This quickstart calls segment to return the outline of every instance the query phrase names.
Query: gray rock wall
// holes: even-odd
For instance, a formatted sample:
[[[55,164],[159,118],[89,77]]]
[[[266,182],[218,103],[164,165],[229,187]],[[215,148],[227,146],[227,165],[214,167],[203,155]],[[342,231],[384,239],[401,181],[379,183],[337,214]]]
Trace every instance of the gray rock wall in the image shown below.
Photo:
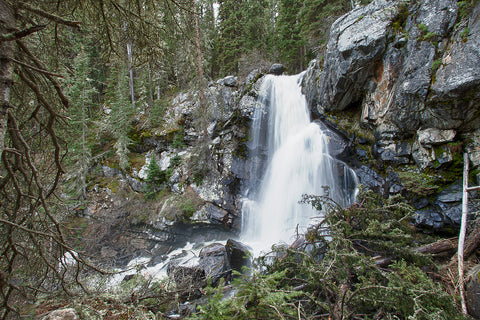
[[[341,17],[332,25],[327,49],[324,57],[310,64],[303,81],[304,91],[314,114],[334,114],[350,108],[361,108],[361,127],[375,131],[376,154],[384,160],[392,159],[400,164],[414,161],[422,168],[432,166],[438,159],[431,145],[418,140],[423,130],[432,129],[434,133],[443,130],[454,130],[459,140],[480,127],[480,100],[480,8],[478,4],[468,17],[458,17],[457,1],[451,0],[427,0],[412,4],[406,2],[380,0],[355,9]],[[397,146],[405,141],[410,144],[409,150],[402,150],[400,156]]]

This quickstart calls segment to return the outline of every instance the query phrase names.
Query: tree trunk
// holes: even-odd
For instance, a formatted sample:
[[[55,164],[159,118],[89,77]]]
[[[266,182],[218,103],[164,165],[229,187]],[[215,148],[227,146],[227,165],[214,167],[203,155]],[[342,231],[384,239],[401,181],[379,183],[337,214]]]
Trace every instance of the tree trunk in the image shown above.
[[[203,117],[203,128],[204,138],[206,141],[207,135],[207,119],[205,102],[205,98],[203,86],[203,77],[202,58],[200,42],[199,27],[197,13],[196,1],[192,0],[193,11],[195,24],[196,41],[197,53],[198,67],[198,71],[200,91],[200,101]]]
[[[132,45],[129,41],[127,44],[127,55],[129,74],[129,82],[131,99],[132,107],[135,108],[135,99],[134,88],[133,69],[133,58]]]
[[[458,243],[458,254],[457,252],[458,260],[459,286],[461,301],[463,315],[467,315],[468,313],[466,305],[464,287],[464,244],[466,232],[466,227],[468,211],[468,182],[469,160],[468,154],[464,152],[464,160],[463,183],[463,189],[462,210],[462,214],[461,225]]]
[[[9,100],[10,89],[12,85],[12,73],[13,71],[11,59],[14,53],[14,41],[2,41],[0,44],[0,157],[1,157],[6,146],[5,143],[5,138],[7,127],[7,110],[11,107]],[[14,11],[6,1],[0,0],[0,35],[2,36],[11,32],[15,26]]]

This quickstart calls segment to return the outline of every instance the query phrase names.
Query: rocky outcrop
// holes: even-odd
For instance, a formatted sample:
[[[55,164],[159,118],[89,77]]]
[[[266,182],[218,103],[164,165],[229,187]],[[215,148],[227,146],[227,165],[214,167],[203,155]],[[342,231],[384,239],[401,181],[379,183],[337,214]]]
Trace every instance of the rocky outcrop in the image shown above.
[[[263,73],[258,69],[249,75],[244,83],[240,83],[237,77],[229,76],[212,83],[204,90],[205,100],[202,106],[199,92],[186,92],[178,94],[172,101],[163,123],[152,128],[146,133],[141,128],[135,133],[139,138],[130,146],[132,165],[128,170],[121,170],[112,162],[104,162],[91,170],[94,176],[89,193],[89,200],[75,223],[88,224],[84,231],[87,239],[93,239],[87,246],[90,254],[98,256],[108,264],[125,265],[130,259],[140,256],[163,256],[172,245],[181,245],[187,241],[207,241],[215,238],[222,240],[239,231],[241,186],[242,180],[246,179],[247,153],[245,143],[248,139],[249,126],[253,113],[258,104],[256,98]],[[154,187],[149,187],[148,174],[150,162],[154,156],[158,164],[161,175]],[[147,187],[153,190],[153,198],[145,198]]]
[[[398,10],[397,2],[381,1],[376,1],[366,7],[360,7],[341,17],[332,25],[324,64],[318,80],[318,101],[316,107],[321,111],[337,111],[342,110],[361,100],[365,85],[375,71],[376,65],[381,59],[385,51],[387,43],[387,31],[393,20]]]
[[[379,0],[357,8],[341,17],[332,25],[327,49],[321,64],[318,60],[311,63],[303,79],[304,92],[313,114],[332,113],[347,109],[361,109],[360,121],[363,127],[375,132],[375,155],[385,163],[399,165],[415,162],[423,168],[441,165],[452,161],[452,156],[446,146],[459,136],[430,144],[422,135],[431,131],[433,135],[455,132],[467,133],[477,129],[480,124],[479,117],[480,103],[478,87],[480,83],[480,7],[478,3],[469,17],[458,17],[457,1],[451,0],[429,0],[411,4],[407,2]]]
[[[479,128],[478,114],[480,93],[478,89],[480,83],[480,6],[477,5],[468,20],[462,21],[462,23],[455,33],[452,40],[447,46],[440,58],[439,63],[441,63],[432,81],[431,92],[427,105],[432,112],[428,124],[434,127],[445,129],[456,128],[462,126],[462,129],[466,130]]]

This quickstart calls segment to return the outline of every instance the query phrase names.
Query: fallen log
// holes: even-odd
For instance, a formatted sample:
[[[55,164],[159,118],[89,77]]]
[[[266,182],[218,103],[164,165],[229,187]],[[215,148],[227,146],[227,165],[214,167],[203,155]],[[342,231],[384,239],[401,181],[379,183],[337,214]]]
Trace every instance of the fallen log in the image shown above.
[[[446,239],[442,239],[433,243],[428,244],[414,249],[414,251],[421,253],[428,254],[437,254],[442,253],[446,251],[456,250],[457,246],[458,238],[454,238]]]

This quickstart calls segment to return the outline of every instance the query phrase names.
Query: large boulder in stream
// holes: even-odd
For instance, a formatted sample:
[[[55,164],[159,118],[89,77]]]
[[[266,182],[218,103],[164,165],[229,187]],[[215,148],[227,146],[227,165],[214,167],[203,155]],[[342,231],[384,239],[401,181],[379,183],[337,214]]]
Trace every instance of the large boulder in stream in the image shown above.
[[[225,246],[219,243],[214,243],[205,247],[200,251],[199,258],[199,268],[204,270],[207,277],[211,279],[212,285],[216,286],[221,278],[228,278],[231,273],[231,269],[227,253]]]
[[[225,246],[231,269],[242,273],[245,270],[243,269],[251,267],[251,261],[252,263],[251,254],[249,248],[245,245],[238,241],[229,238]]]
[[[218,243],[212,243],[202,248],[199,253],[197,258],[184,259],[182,256],[172,260],[167,267],[167,274],[175,283],[179,290],[195,290],[206,286],[208,281],[214,286],[218,285],[222,278],[229,281],[232,275],[232,269],[241,272],[244,266],[251,267],[251,259],[249,249],[244,244],[230,238],[225,245]]]

